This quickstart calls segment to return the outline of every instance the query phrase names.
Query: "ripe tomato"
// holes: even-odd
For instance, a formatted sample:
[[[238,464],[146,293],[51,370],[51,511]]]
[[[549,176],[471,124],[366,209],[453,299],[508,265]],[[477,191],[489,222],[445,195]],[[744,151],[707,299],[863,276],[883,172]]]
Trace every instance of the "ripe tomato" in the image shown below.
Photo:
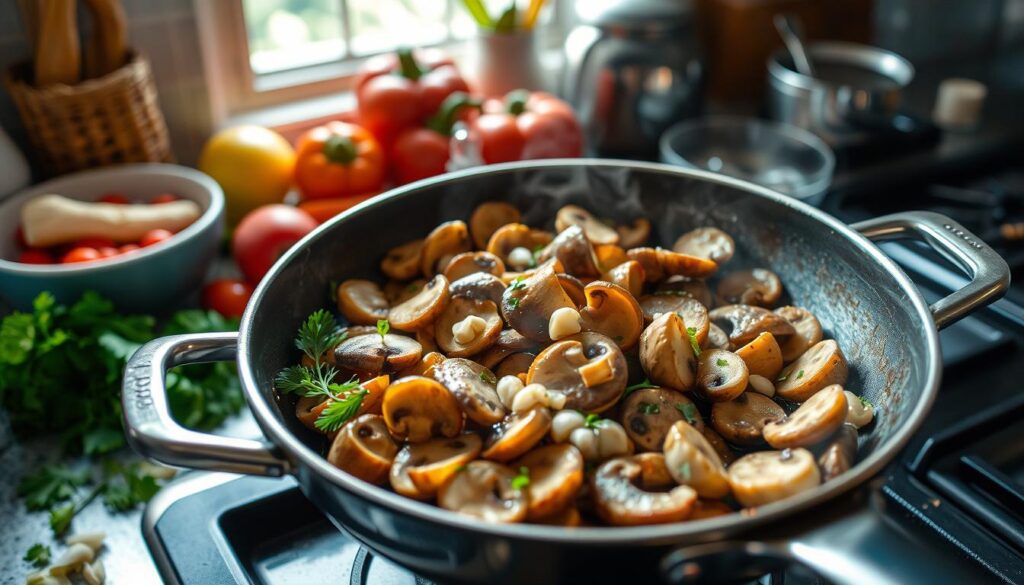
[[[130,204],[130,200],[124,195],[120,193],[112,192],[102,195],[98,200],[98,202],[113,204],[123,205]]]
[[[65,264],[72,263],[95,261],[101,259],[100,252],[94,248],[86,247],[74,247],[62,257],[61,262]]]
[[[28,264],[53,264],[54,260],[50,253],[42,249],[29,249],[22,252],[18,258],[18,262]]]
[[[79,240],[73,244],[73,247],[85,247],[98,249],[105,248],[116,247],[117,245],[112,239],[99,237],[92,238],[84,238]]]
[[[123,254],[136,251],[141,249],[139,245],[135,244],[124,244],[118,248],[119,254]]]
[[[139,243],[140,247],[147,247],[159,243],[172,237],[173,233],[165,229],[155,229],[147,232],[140,238]]]
[[[150,199],[150,204],[154,205],[173,202],[178,200],[178,197],[172,194],[168,193],[164,193],[155,196]]]
[[[18,225],[15,231],[14,238],[16,244],[21,248],[27,248],[28,246],[27,242],[24,235],[24,230],[22,226]]]
[[[254,283],[259,281],[281,255],[296,242],[317,227],[317,221],[307,213],[297,208],[281,204],[262,206],[245,216],[238,225],[233,236],[232,247],[235,259],[247,280]]]
[[[120,253],[118,247],[108,246],[96,248],[102,258],[108,258],[116,256]]]
[[[228,318],[237,318],[241,316],[245,309],[248,301],[253,292],[253,287],[244,281],[232,279],[219,279],[211,282],[204,287],[202,294],[202,306],[207,309],[215,311]]]

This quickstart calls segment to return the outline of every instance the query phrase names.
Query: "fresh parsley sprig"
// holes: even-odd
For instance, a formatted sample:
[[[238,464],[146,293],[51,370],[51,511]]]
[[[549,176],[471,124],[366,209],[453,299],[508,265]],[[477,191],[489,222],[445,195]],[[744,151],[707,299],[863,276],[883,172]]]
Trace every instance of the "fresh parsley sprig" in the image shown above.
[[[658,386],[654,384],[647,378],[636,384],[632,385],[626,387],[624,392],[623,397],[627,396],[634,392],[638,390],[653,388],[658,388]]]
[[[529,472],[529,468],[525,466],[520,466],[517,474],[511,481],[511,487],[517,490],[521,490],[527,487],[530,483]]]
[[[39,543],[34,543],[27,551],[23,558],[23,560],[32,564],[37,567],[43,567],[49,564],[51,556],[51,551],[49,547]]]
[[[696,337],[696,327],[687,327],[686,330],[694,355],[699,358],[701,354],[701,349]]]

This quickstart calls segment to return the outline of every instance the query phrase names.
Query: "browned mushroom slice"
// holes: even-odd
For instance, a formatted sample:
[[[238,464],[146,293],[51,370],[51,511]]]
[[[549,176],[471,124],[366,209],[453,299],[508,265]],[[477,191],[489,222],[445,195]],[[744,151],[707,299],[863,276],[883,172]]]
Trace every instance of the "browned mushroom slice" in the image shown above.
[[[390,326],[398,330],[413,331],[429,326],[440,314],[449,301],[448,282],[445,276],[439,274],[434,277],[414,296],[398,305],[391,308],[388,315]]]
[[[732,401],[713,403],[711,411],[711,426],[728,442],[736,445],[747,446],[760,445],[763,441],[763,431],[765,424],[785,418],[785,413],[781,406],[763,395],[753,392],[744,392]]]
[[[717,517],[733,513],[733,509],[723,502],[718,500],[710,500],[698,499],[689,518],[690,521],[695,521]]]
[[[396,379],[408,376],[416,376],[433,377],[434,368],[446,359],[444,355],[435,351],[432,351],[424,354],[418,362],[396,373],[395,377]]]
[[[452,476],[448,482],[442,486],[438,494],[438,505],[443,508],[478,518],[487,522],[508,523],[520,522],[526,517],[528,506],[526,492],[512,485],[517,473],[506,466],[487,461],[473,461]]]
[[[654,295],[662,295],[675,294],[678,296],[688,296],[696,300],[705,307],[712,307],[714,301],[712,293],[705,280],[677,276],[673,276],[658,285],[655,291]]]
[[[504,292],[501,307],[502,314],[510,326],[524,336],[534,341],[545,342],[550,341],[548,324],[552,314],[561,307],[576,308],[571,299],[565,292],[556,276],[554,264],[549,261],[541,266],[531,275],[525,279],[513,281]]]
[[[683,319],[675,312],[666,312],[656,319],[644,330],[640,338],[639,355],[642,368],[650,380],[657,384],[682,391],[690,390],[694,387],[698,368],[695,353]]]
[[[702,430],[702,434],[718,455],[723,464],[727,466],[736,459],[736,455],[732,449],[721,435],[714,430],[709,426],[704,426]]]
[[[534,352],[541,346],[537,343],[526,338],[513,329],[503,329],[499,334],[493,345],[486,351],[474,357],[474,361],[492,370],[507,357],[517,352]]]
[[[804,491],[812,489],[820,484],[820,474],[812,454],[805,449],[799,448],[780,451],[762,451],[749,454],[742,457],[729,466],[728,475],[734,497],[742,505],[748,507],[759,506],[787,498]]]
[[[844,473],[852,467],[856,459],[858,440],[858,432],[856,427],[850,424],[842,424],[839,429],[828,441],[827,445],[817,460],[823,482],[828,481]]]
[[[525,265],[521,262],[511,262],[509,256],[516,248],[522,248],[532,255],[534,250],[548,245],[554,237],[547,232],[532,229],[528,226],[517,223],[511,223],[503,226],[496,230],[487,242],[486,251],[500,258],[508,266],[518,270],[522,270],[528,267],[529,263]]]
[[[658,248],[639,247],[628,250],[627,254],[630,259],[638,261],[644,267],[647,282],[657,282],[662,280],[666,277],[675,275],[696,278],[703,278],[711,275],[717,270],[717,264],[711,260],[674,252]]]
[[[539,383],[551,392],[560,393],[566,396],[565,408],[592,413],[603,411],[615,404],[625,388],[628,374],[626,360],[618,346],[610,339],[597,333],[583,332],[551,345],[539,354],[533,363],[527,377],[527,384]]]
[[[502,320],[494,303],[490,301],[475,300],[463,297],[453,297],[435,322],[434,334],[437,343],[448,357],[468,357],[486,350],[498,337],[502,328]]]
[[[703,498],[723,498],[729,494],[729,485],[724,465],[715,450],[702,433],[690,425],[680,421],[668,430],[664,443],[664,451],[665,463],[671,476],[681,485],[689,485]]]
[[[712,227],[702,227],[690,231],[679,237],[673,246],[673,251],[697,257],[709,259],[717,263],[726,263],[733,257],[735,250],[735,244],[733,238],[720,229]]]
[[[594,250],[599,266],[602,270],[607,271],[630,260],[624,249],[617,245],[610,245],[595,245]]]
[[[545,446],[531,451],[510,466],[519,471],[526,469],[529,482],[526,488],[529,504],[527,519],[535,520],[547,517],[569,506],[583,482],[584,460],[578,449],[569,444],[564,443]]]
[[[683,320],[687,328],[692,328],[694,337],[699,345],[703,345],[707,338],[711,322],[706,307],[696,300],[687,296],[680,296],[673,294],[660,294],[646,295],[638,300],[640,307],[647,322],[651,322],[661,314],[672,312],[678,314]]]
[[[420,343],[424,353],[434,352],[438,352],[439,348],[437,345],[434,335],[434,331],[432,327],[428,326],[415,332],[415,338],[418,343]]]
[[[384,397],[382,408],[387,427],[393,436],[415,443],[423,442],[435,436],[453,437],[459,434],[463,426],[463,415],[455,398],[447,388],[435,380],[419,376],[410,376],[392,383]]]
[[[648,239],[651,229],[651,222],[645,218],[639,218],[628,224],[623,224],[616,227],[619,237],[619,245],[624,248],[633,248],[643,245]]]
[[[501,422],[493,426],[491,432],[486,440],[482,457],[499,462],[507,462],[519,457],[531,449],[544,438],[550,428],[552,418],[549,410],[541,407],[532,409],[521,413],[514,413]]]
[[[658,388],[648,388],[631,392],[624,401],[621,407],[621,422],[628,436],[640,451],[661,451],[668,431],[676,422],[686,422],[702,428],[703,422],[694,404],[679,392]]]
[[[739,347],[751,341],[763,332],[770,332],[778,339],[783,336],[792,335],[795,330],[785,319],[763,308],[749,305],[726,305],[715,309],[709,312],[710,319],[724,330],[729,337],[730,342],[734,347]]]
[[[384,419],[380,416],[372,414],[364,414],[342,427],[332,442],[327,457],[329,463],[358,478],[373,484],[382,484],[386,479],[398,449],[388,432]]]
[[[690,486],[676,486],[666,467],[664,456],[659,453],[645,453],[637,455],[617,458],[600,465],[594,476],[593,483],[596,508],[600,517],[610,524],[624,526],[669,523],[688,519],[697,498],[696,492]]]
[[[703,348],[706,349],[730,349],[730,344],[729,339],[725,332],[718,326],[713,323],[711,323],[709,327],[708,335]]]
[[[557,213],[555,219],[555,229],[561,233],[572,227],[577,227],[584,233],[589,241],[595,244],[617,244],[619,240],[619,234],[614,228],[597,219],[589,211],[574,205],[565,205]]]
[[[390,333],[382,337],[378,335],[363,335],[345,340],[334,349],[334,361],[339,367],[361,373],[377,375],[383,373],[390,374],[406,368],[418,362],[422,354],[422,345],[409,337]]]
[[[476,300],[489,300],[499,306],[506,287],[500,278],[488,273],[478,272],[466,276],[450,283],[449,292],[451,296],[468,298]]]
[[[450,281],[454,281],[474,273],[484,272],[498,277],[505,272],[505,266],[501,259],[494,255],[484,251],[476,252],[466,252],[457,255],[449,262],[444,271],[444,275]]]
[[[401,281],[408,280],[419,274],[424,244],[424,239],[416,239],[391,249],[381,262],[380,267],[382,272],[390,278]]]
[[[512,375],[518,376],[527,374],[536,356],[530,353],[518,352],[510,355],[499,363],[495,370],[495,375],[500,379],[505,376]]]
[[[824,340],[811,347],[796,360],[784,368],[776,381],[776,393],[784,399],[799,402],[805,401],[821,389],[833,384],[844,384],[847,378],[848,370],[846,359],[835,340]]]
[[[750,374],[762,376],[770,380],[775,380],[783,366],[782,352],[774,336],[769,332],[763,332],[748,343],[736,350],[736,354],[744,361]]]
[[[784,419],[768,423],[762,431],[767,443],[777,449],[812,446],[823,441],[843,424],[847,415],[847,400],[842,386],[834,384],[819,391],[802,403],[799,408]]]
[[[540,264],[552,258],[557,258],[565,268],[565,272],[578,277],[597,277],[600,273],[598,262],[591,243],[580,226],[571,226],[559,233],[549,245],[542,250],[537,259]]]
[[[511,204],[503,202],[485,202],[478,206],[471,215],[469,225],[473,240],[477,248],[484,249],[492,235],[501,227],[507,224],[515,224],[519,222],[521,216],[519,210]]]
[[[466,224],[459,220],[441,223],[425,239],[420,264],[420,269],[424,277],[430,278],[435,274],[444,270],[448,262],[457,255],[471,250],[471,244]]]
[[[625,289],[609,282],[595,281],[585,287],[586,306],[580,310],[581,324],[584,330],[600,333],[614,340],[624,351],[636,345],[643,330],[644,320],[641,308],[634,297]]]
[[[605,273],[603,278],[623,288],[636,298],[640,297],[642,293],[645,280],[645,276],[643,268],[638,262],[629,260],[612,268]]]
[[[748,383],[748,369],[743,360],[737,355],[725,350],[711,349],[703,352],[700,356],[698,362],[697,383],[696,387],[700,394],[712,402],[722,402],[732,400],[744,392]]]
[[[340,311],[351,323],[361,325],[375,325],[379,319],[388,319],[388,303],[383,292],[377,283],[368,280],[356,279],[350,279],[341,283],[337,290],[337,304]]]
[[[403,495],[417,499],[425,499],[433,496],[447,480],[463,466],[476,459],[482,449],[482,441],[479,435],[467,432],[451,438],[434,438],[422,443],[408,444],[399,451],[390,470],[390,482],[395,491]]]
[[[399,304],[411,298],[421,291],[428,281],[422,277],[408,282],[394,280],[390,280],[383,286],[383,292],[389,304],[392,306]]]
[[[459,403],[467,417],[481,425],[492,425],[502,420],[506,412],[495,390],[496,377],[493,373],[479,364],[470,360],[459,358],[451,358],[436,366],[434,370],[434,377],[452,392]]]
[[[809,348],[821,341],[823,334],[821,325],[817,318],[807,310],[793,306],[777,308],[774,312],[792,325],[795,330],[795,334],[788,338],[780,345],[784,362],[788,363],[798,358]]]
[[[563,273],[559,273],[555,275],[566,294],[577,308],[586,305],[586,300],[585,285],[577,278],[569,274]]]
[[[723,278],[719,284],[717,290],[719,297],[728,303],[752,305],[766,307],[771,307],[781,298],[783,288],[781,281],[775,273],[767,269],[757,268],[757,269],[734,272]]]

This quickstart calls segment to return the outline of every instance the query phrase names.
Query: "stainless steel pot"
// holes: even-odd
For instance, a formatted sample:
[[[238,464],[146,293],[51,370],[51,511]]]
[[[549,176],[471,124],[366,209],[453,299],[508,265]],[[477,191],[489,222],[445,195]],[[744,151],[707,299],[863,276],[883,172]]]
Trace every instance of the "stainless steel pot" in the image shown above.
[[[595,160],[555,160],[484,167],[415,183],[349,210],[306,237],[280,259],[257,289],[242,320],[240,333],[174,336],[156,340],[139,349],[126,368],[123,395],[124,416],[130,444],[142,454],[170,465],[268,475],[294,474],[304,493],[340,527],[375,551],[427,577],[450,582],[527,583],[606,581],[647,582],[655,577],[680,582],[694,576],[715,578],[743,567],[760,571],[766,563],[798,559],[838,582],[927,581],[926,575],[899,575],[900,567],[862,549],[846,551],[837,564],[837,548],[858,542],[885,546],[884,554],[897,554],[906,543],[891,534],[864,539],[867,526],[879,523],[848,512],[867,489],[860,489],[892,459],[919,425],[934,401],[942,369],[937,330],[1003,294],[1010,274],[1002,259],[957,223],[933,213],[904,213],[849,226],[811,207],[755,185],[707,173],[648,163]],[[738,253],[730,266],[768,266],[782,277],[792,301],[813,311],[846,352],[852,368],[849,383],[877,406],[879,414],[873,427],[861,437],[861,461],[843,477],[792,498],[758,508],[755,514],[734,514],[702,521],[629,528],[576,528],[487,524],[371,486],[332,467],[323,457],[324,441],[295,420],[292,402],[278,399],[271,384],[276,371],[298,360],[291,339],[307,314],[326,305],[329,281],[355,276],[377,276],[378,257],[390,247],[427,232],[441,221],[466,217],[475,204],[492,199],[506,199],[523,209],[526,223],[550,223],[556,209],[570,201],[622,220],[645,214],[653,223],[652,239],[666,246],[684,230],[708,224],[723,228],[736,238]],[[180,364],[236,358],[248,403],[267,440],[228,439],[182,429],[170,416],[163,383],[167,369]],[[974,277],[967,286],[929,307],[907,277],[871,241],[916,236],[959,264]],[[932,564],[940,577],[955,574],[943,558]]]

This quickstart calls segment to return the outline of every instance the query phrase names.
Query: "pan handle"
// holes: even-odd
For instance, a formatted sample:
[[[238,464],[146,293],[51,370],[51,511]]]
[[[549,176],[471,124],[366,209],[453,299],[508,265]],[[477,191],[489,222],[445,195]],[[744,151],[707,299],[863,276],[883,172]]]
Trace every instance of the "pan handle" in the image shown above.
[[[914,211],[893,214],[856,223],[850,226],[872,241],[884,241],[909,238],[922,240],[951,262],[959,266],[972,277],[966,286],[935,302],[930,308],[937,328],[943,329],[977,309],[989,304],[1002,296],[1008,288],[1010,280],[1010,270],[1005,261],[980,239],[957,222],[943,215],[927,211]]]
[[[237,332],[169,336],[156,339],[142,346],[129,360],[126,366],[122,388],[122,405],[126,434],[129,444],[141,455],[172,466],[258,475],[280,476],[290,472],[291,464],[269,442],[225,437],[193,431],[180,426],[171,416],[166,389],[166,372],[173,367],[186,364],[233,360],[237,350]]]

